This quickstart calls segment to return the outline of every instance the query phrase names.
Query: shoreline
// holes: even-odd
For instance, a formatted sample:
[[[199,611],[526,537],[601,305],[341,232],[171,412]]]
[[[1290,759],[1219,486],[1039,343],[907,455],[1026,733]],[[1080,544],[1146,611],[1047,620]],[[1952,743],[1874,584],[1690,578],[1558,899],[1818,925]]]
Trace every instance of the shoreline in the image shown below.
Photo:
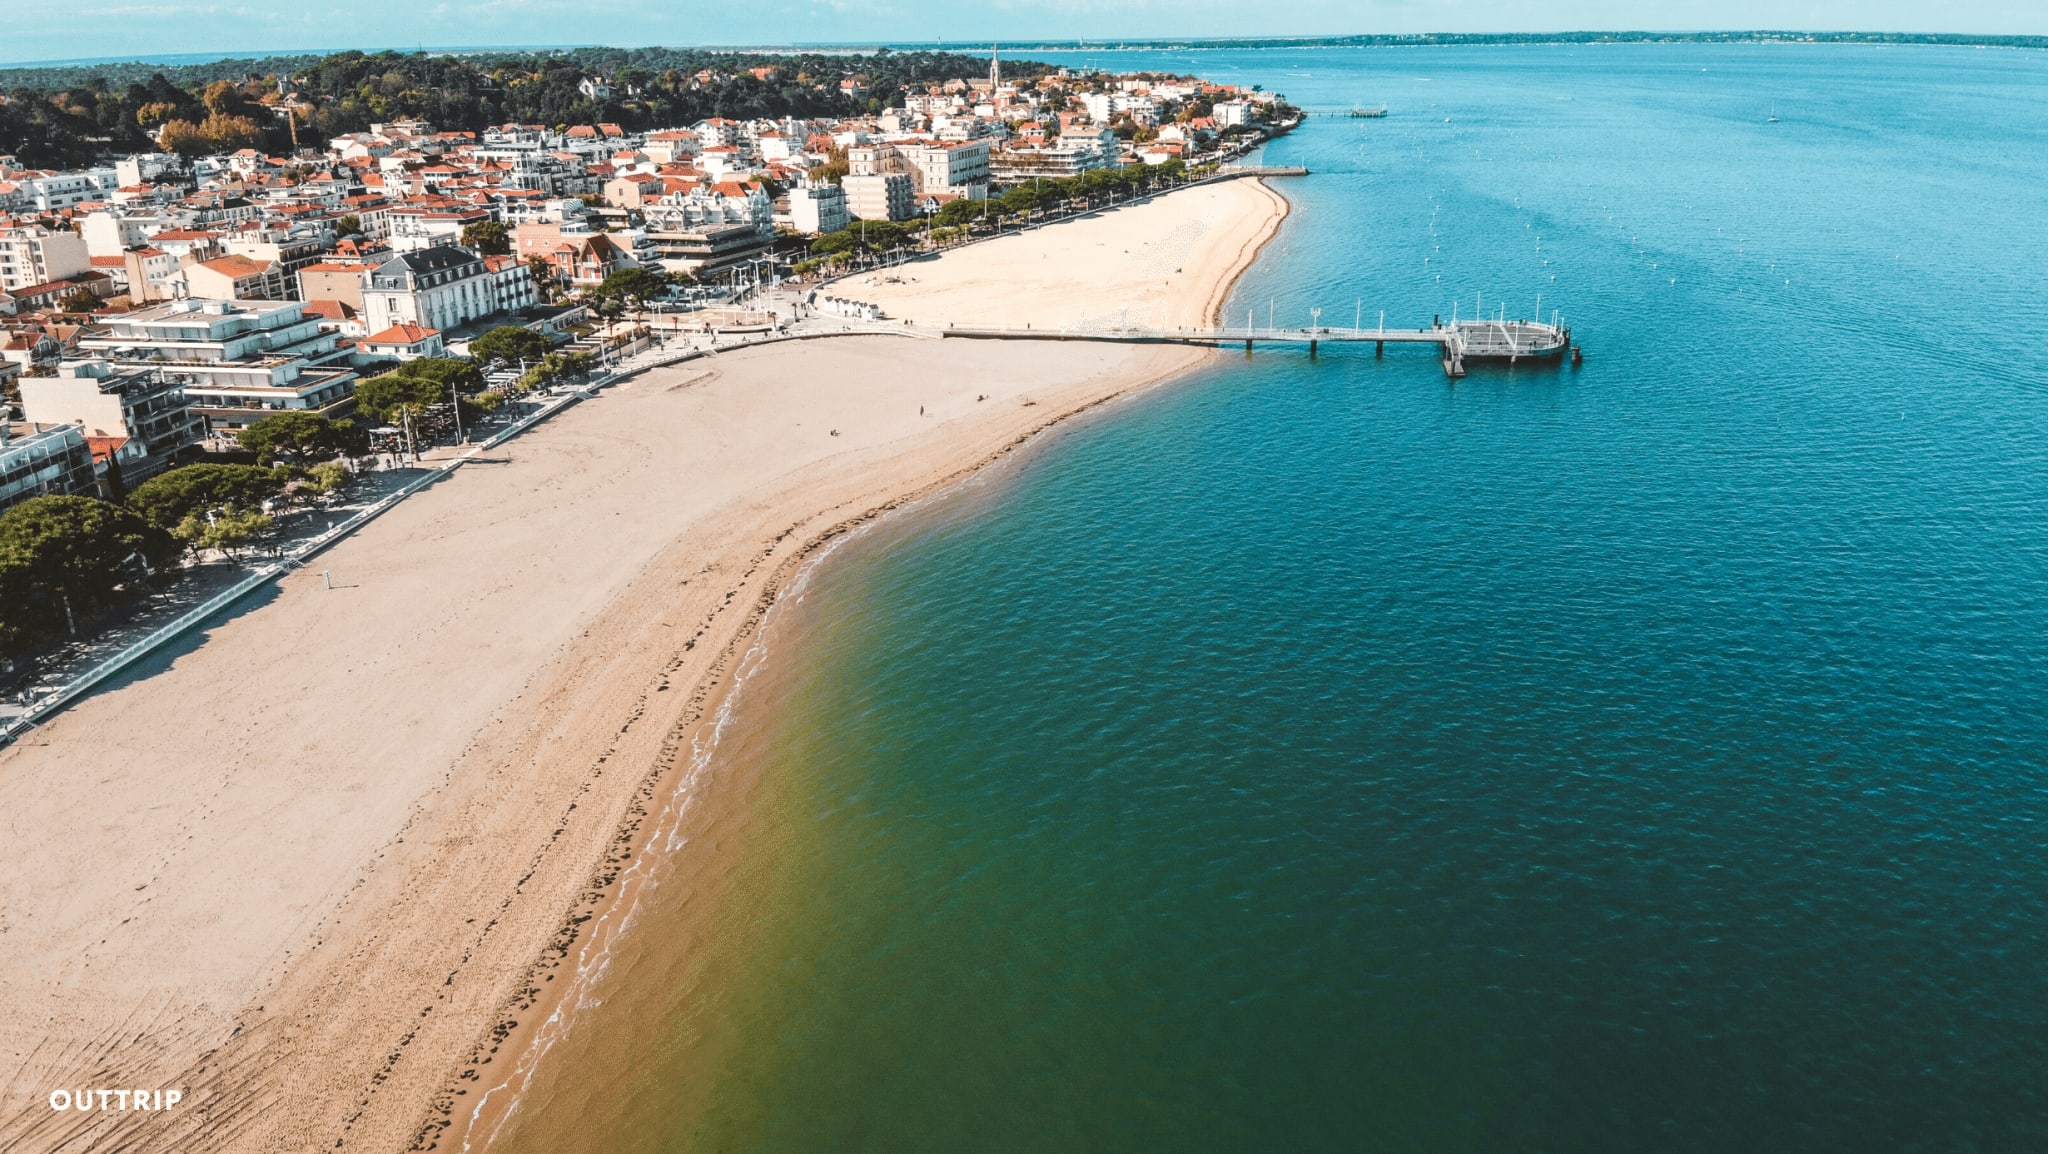
[[[38,872],[0,885],[0,912],[39,935],[0,935],[0,1007],[22,1011],[0,1032],[1,1138],[60,1151],[110,1143],[140,1149],[396,1148],[441,1134],[441,1111],[523,1036],[515,1024],[638,876],[640,838],[693,733],[722,701],[772,606],[822,550],[889,512],[961,482],[1072,417],[1186,372],[1207,352],[943,349],[840,340],[744,351],[638,376],[463,478],[461,495],[439,486],[335,551],[336,590],[303,574],[57,718],[33,740],[0,754],[0,801],[16,805],[9,826]],[[189,1086],[184,1109],[170,1117],[57,1115],[37,1107],[48,1088],[86,1082]],[[1204,297],[1219,301],[1286,217],[1286,201],[1260,186],[1267,218]],[[161,765],[136,756],[142,735],[184,728],[206,742]],[[133,799],[117,817],[81,828],[105,788]],[[1116,226],[1195,211],[1170,196]],[[899,408],[930,395],[938,428]],[[753,412],[780,413],[799,433],[762,428]],[[827,393],[791,370],[826,364]],[[665,437],[672,427],[693,438],[685,460]],[[829,443],[802,424],[835,423]]]
[[[962,486],[1047,447],[1050,437],[1118,404],[1133,401],[1197,372],[1207,358],[1199,353],[1179,364],[1051,416],[995,452],[909,494],[841,522],[813,538],[769,580],[756,607],[720,661],[740,664],[704,717],[692,724],[690,773],[675,765],[659,767],[649,775],[648,787],[671,797],[665,815],[683,801],[680,790],[702,788],[702,778],[720,754],[720,741],[751,678],[769,659],[768,636],[779,608],[791,608],[840,547],[932,504],[957,496]],[[564,927],[592,918],[595,926],[582,952],[598,947],[603,955],[575,968],[579,983],[532,1002],[506,1007],[507,1015],[537,1011],[544,1015],[539,1025],[508,1030],[488,1049],[482,1044],[436,1100],[436,1114],[415,1137],[412,1149],[427,1149],[442,1140],[463,1151],[492,1151],[501,1139],[517,1140],[516,1116],[528,1091],[549,1072],[542,1065],[574,1015],[571,999],[587,997],[609,977],[609,939],[599,946],[598,934],[624,932],[639,911],[640,889],[622,886],[609,897],[572,911]],[[1232,255],[1233,271],[1212,286],[1201,306],[1203,317],[1219,321],[1227,299],[1292,213],[1292,203],[1260,179],[1250,182],[1273,200],[1276,210],[1267,227]],[[510,1043],[520,1052],[513,1075],[489,1087],[464,1117],[453,1113],[453,1096],[490,1055]],[[668,840],[672,848],[652,869],[672,872],[688,844],[673,841],[679,830],[663,824],[633,864],[637,871],[656,840]],[[510,1094],[506,1102],[492,1106],[487,1099],[501,1090]],[[716,899],[695,914],[700,919],[714,911]],[[708,749],[696,744],[706,729],[711,732]],[[622,924],[605,926],[607,916],[617,916]],[[659,884],[659,876],[646,878],[647,888]],[[621,836],[638,834],[637,822]]]

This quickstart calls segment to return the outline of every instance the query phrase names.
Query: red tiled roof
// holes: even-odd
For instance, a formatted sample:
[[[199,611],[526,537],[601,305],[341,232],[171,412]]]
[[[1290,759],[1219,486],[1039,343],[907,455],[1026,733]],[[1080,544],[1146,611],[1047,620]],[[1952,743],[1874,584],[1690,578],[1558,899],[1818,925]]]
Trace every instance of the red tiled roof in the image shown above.
[[[412,345],[421,343],[431,337],[439,335],[439,330],[408,323],[402,323],[363,339],[363,344],[389,344]]]

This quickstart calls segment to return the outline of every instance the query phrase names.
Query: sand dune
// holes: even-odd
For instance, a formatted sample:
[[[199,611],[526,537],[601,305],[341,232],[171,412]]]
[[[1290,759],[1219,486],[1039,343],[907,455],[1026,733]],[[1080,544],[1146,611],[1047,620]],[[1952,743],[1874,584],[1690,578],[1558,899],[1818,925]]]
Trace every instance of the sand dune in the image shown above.
[[[690,726],[714,699],[761,607],[808,549],[840,527],[964,474],[1061,416],[1186,369],[1210,354],[1190,350],[860,336],[769,347],[642,374],[404,503],[323,558],[336,586],[298,572],[170,655],[70,710],[0,758],[0,820],[10,864],[0,876],[0,1148],[166,1150],[403,1149],[448,1115],[580,930],[579,916],[607,897]],[[1251,182],[1233,182],[951,254],[873,292],[894,313],[943,322],[1146,306],[1167,312],[1210,308],[1279,221],[1281,202]],[[163,1113],[52,1111],[51,1090],[181,1088],[185,1102]],[[1104,228],[1132,242],[1110,250]]]

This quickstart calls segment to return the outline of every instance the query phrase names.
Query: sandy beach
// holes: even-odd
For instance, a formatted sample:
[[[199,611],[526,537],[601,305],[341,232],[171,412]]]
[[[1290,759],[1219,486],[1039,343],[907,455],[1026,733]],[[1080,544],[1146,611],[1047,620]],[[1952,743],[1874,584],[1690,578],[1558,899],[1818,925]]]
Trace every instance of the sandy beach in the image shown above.
[[[438,1142],[508,1046],[644,844],[694,730],[717,701],[766,606],[822,541],[970,473],[1062,418],[1184,372],[1215,353],[1171,347],[850,336],[739,351],[637,375],[408,500],[320,559],[0,754],[0,823],[10,847],[0,884],[0,1149],[181,1151],[396,1150]],[[1285,201],[1255,182],[1235,180],[976,246],[833,290],[918,322],[1062,327],[1082,319],[1201,324],[1280,224]],[[165,1111],[55,1112],[50,1092],[96,1089],[180,1089],[184,1101]]]

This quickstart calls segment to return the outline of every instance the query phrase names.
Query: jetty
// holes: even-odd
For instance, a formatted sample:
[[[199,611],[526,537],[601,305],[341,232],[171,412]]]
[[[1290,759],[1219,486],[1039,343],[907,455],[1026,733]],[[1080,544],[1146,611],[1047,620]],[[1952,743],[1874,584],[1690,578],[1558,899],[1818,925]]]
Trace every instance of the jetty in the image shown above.
[[[1226,164],[1219,166],[1209,175],[1192,183],[1201,183],[1213,180],[1223,180],[1245,177],[1298,177],[1310,175],[1310,171],[1306,166],[1292,165]]]
[[[1570,329],[1558,323],[1502,319],[1435,321],[1429,328],[1367,328],[1313,325],[1299,328],[1273,327],[1164,328],[1129,324],[1084,324],[1056,329],[977,327],[950,327],[938,332],[941,337],[967,339],[1094,341],[1183,344],[1233,348],[1241,343],[1247,354],[1258,345],[1305,346],[1312,357],[1323,344],[1373,344],[1377,355],[1383,355],[1387,344],[1436,345],[1446,375],[1455,380],[1466,375],[1468,363],[1558,360],[1573,349]]]

